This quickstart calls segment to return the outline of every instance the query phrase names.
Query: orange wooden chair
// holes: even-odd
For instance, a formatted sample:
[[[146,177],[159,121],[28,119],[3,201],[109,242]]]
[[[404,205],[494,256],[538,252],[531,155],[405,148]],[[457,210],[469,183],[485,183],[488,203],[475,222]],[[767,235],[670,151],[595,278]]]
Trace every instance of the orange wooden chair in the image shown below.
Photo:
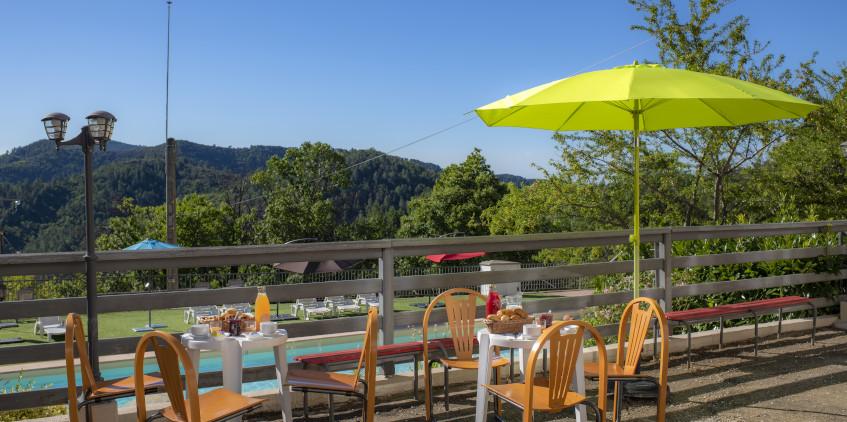
[[[605,346],[602,338],[597,330],[585,321],[570,321],[554,322],[551,327],[547,328],[535,343],[530,353],[524,382],[499,385],[485,385],[486,389],[496,396],[522,409],[524,422],[533,421],[533,411],[557,413],[584,403],[594,410],[596,421],[601,422],[605,420],[607,378],[606,377],[606,365],[600,365],[598,401],[597,406],[582,395],[570,390],[576,365],[585,331],[588,331],[597,342],[599,362],[606,363],[607,359]],[[548,342],[549,344],[549,377],[534,377],[537,360]],[[563,334],[562,330],[568,327],[578,327],[574,334]]]
[[[301,369],[291,369],[288,373],[288,383],[293,390],[303,392],[303,404],[304,416],[308,421],[308,393],[315,392],[329,395],[330,405],[330,420],[334,420],[334,409],[332,399],[334,395],[342,395],[359,397],[362,401],[362,417],[364,422],[373,422],[375,418],[376,364],[377,356],[378,314],[377,307],[371,307],[368,312],[366,327],[362,348],[356,371],[351,374]],[[362,368],[365,372],[364,379],[359,378]],[[358,386],[361,382],[364,391],[359,391]]]
[[[86,420],[91,420],[90,404],[134,396],[136,387],[134,377],[111,381],[97,381],[94,377],[88,353],[88,347],[81,318],[78,314],[71,313],[66,316],[65,327],[65,356],[68,386],[69,422],[79,422],[79,410],[84,406],[86,411]],[[141,374],[141,390],[152,392],[157,390],[162,384],[162,380],[158,378]],[[75,356],[74,349],[79,357],[82,382],[82,391],[80,395],[77,391],[75,369]]]
[[[428,306],[425,311],[422,324],[423,360],[426,366],[425,377],[425,395],[426,421],[432,421],[432,368],[435,363],[441,363],[444,368],[444,409],[449,411],[449,369],[469,369],[478,370],[479,361],[472,356],[474,348],[477,300],[485,300],[483,295],[476,291],[464,288],[455,288],[446,291],[437,296]],[[443,357],[437,360],[429,360],[428,328],[431,315],[438,303],[444,301],[456,358]],[[499,378],[499,368],[509,365],[509,360],[501,357],[493,360],[492,366],[495,370],[495,383]]]
[[[659,384],[657,411],[657,421],[661,422],[665,421],[665,411],[667,399],[668,385],[667,379],[669,350],[668,345],[669,333],[667,320],[664,313],[655,300],[650,298],[641,297],[631,300],[623,311],[618,331],[618,346],[615,363],[606,363],[606,370],[609,380],[615,382],[613,411],[614,421],[619,421],[623,400],[622,382],[644,379],[653,380]],[[661,334],[660,370],[658,380],[653,377],[636,373],[649,327],[654,317],[658,323]],[[585,377],[597,378],[599,373],[598,363],[585,363]]]
[[[171,421],[180,422],[202,422],[223,421],[249,412],[259,407],[263,400],[251,398],[220,388],[202,394],[198,394],[197,374],[193,364],[186,350],[173,335],[160,331],[154,331],[146,334],[141,338],[136,348],[134,365],[135,371],[137,422],[143,422],[161,416]],[[145,394],[141,386],[142,382],[138,375],[143,372],[144,358],[149,345],[153,349],[171,406],[148,418],[146,409]],[[185,385],[180,372],[180,363],[184,371]]]

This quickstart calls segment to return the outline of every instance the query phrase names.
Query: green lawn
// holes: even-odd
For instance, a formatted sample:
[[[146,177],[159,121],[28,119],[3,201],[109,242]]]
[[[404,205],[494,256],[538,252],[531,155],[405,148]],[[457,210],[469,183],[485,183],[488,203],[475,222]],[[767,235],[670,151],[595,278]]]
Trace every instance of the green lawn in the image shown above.
[[[139,336],[143,334],[132,331],[132,327],[142,327],[146,325],[148,318],[148,311],[130,311],[101,314],[99,320],[99,331],[101,339],[134,336]],[[24,343],[16,343],[0,347],[11,347],[30,344],[50,343],[47,337],[34,335],[33,331],[35,319],[20,319],[18,327],[0,330],[0,338],[20,337],[24,339]],[[183,322],[183,309],[166,309],[162,310],[154,310],[152,314],[153,322],[168,325],[160,330],[174,333],[185,332],[189,326]],[[423,309],[412,305],[416,303],[427,303],[430,298],[426,297],[413,297],[409,298],[395,298],[395,312],[412,311],[419,311]],[[536,300],[548,297],[540,294],[524,294],[524,300]],[[290,313],[290,303],[281,303],[278,310],[282,313]],[[276,313],[276,307],[272,305],[272,313]],[[283,324],[297,322],[301,320],[283,322]],[[87,319],[82,315],[83,320]]]

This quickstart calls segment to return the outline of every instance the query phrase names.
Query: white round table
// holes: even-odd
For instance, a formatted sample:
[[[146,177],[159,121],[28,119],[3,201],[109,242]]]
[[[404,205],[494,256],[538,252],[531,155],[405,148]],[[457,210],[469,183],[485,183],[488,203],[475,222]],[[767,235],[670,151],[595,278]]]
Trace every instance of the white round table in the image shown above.
[[[218,338],[210,337],[199,339],[194,338],[190,333],[183,334],[181,338],[182,344],[188,349],[189,355],[199,376],[200,351],[220,351],[222,362],[223,388],[240,394],[242,390],[243,360],[243,351],[250,350],[272,348],[274,352],[277,379],[279,384],[280,399],[283,421],[292,422],[291,405],[291,395],[290,390],[286,388],[288,368],[287,364],[286,345],[288,337],[286,330],[280,329],[272,336],[259,336],[249,339],[244,336]]]
[[[475,422],[485,422],[488,409],[488,392],[484,385],[490,383],[491,377],[491,365],[485,365],[481,362],[492,361],[494,357],[493,347],[500,347],[519,349],[519,365],[521,372],[527,377],[526,370],[531,349],[538,338],[525,338],[521,335],[493,334],[486,328],[481,330],[477,334],[479,345],[479,361],[476,410]],[[585,396],[585,385],[582,348],[580,346],[573,381],[573,391]],[[580,405],[575,408],[577,422],[585,422],[587,415],[585,405]],[[576,327],[569,327],[565,329],[565,333],[573,335],[576,331]]]

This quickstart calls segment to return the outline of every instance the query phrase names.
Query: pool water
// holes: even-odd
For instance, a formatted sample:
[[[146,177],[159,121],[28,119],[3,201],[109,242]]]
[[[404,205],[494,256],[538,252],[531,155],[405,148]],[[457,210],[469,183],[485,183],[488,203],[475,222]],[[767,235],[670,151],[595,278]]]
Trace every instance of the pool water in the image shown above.
[[[60,388],[67,387],[67,375],[64,367],[0,373],[0,390],[12,391],[22,376],[22,384],[32,385],[33,390]],[[321,338],[297,341],[295,338],[287,343],[287,357],[289,363],[294,362],[297,356],[343,350],[356,349],[361,347],[362,335],[353,335]],[[119,379],[133,375],[133,360],[124,361],[106,362],[101,364],[101,373],[104,379]],[[272,350],[264,350],[244,353],[243,363],[245,368],[252,367],[274,365],[274,358]],[[199,372],[213,372],[222,370],[220,354],[216,352],[203,352],[200,357]],[[395,331],[395,342],[399,343],[422,340],[420,329],[409,328]],[[244,392],[272,389],[279,389],[276,379],[246,383],[242,386]],[[432,329],[431,338],[448,337],[448,328],[442,323]],[[158,366],[154,358],[146,358],[144,365],[144,373],[157,372]],[[411,372],[413,368],[411,363],[397,365],[396,372]],[[77,367],[77,385],[81,385],[81,376]]]

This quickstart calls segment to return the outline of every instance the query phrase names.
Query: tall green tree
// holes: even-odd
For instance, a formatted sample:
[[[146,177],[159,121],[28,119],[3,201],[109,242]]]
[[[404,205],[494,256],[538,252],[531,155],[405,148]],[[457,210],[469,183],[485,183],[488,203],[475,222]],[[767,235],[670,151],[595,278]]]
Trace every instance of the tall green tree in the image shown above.
[[[768,52],[769,44],[750,38],[750,20],[740,15],[722,20],[721,12],[731,0],[689,0],[687,11],[681,13],[673,0],[628,0],[643,15],[643,22],[632,27],[636,31],[644,32],[655,39],[660,61],[665,65],[737,78],[795,94],[806,94],[794,78],[794,72],[784,68],[785,56]],[[739,211],[738,199],[728,195],[742,170],[758,163],[771,148],[784,140],[798,122],[772,122],[731,128],[712,128],[658,131],[645,133],[643,141],[658,148],[676,151],[695,176],[689,194],[684,224],[695,224],[702,195],[710,195],[710,220],[715,223],[725,223],[728,214]],[[812,59],[804,65],[813,63]]]
[[[804,88],[812,100],[822,106],[805,125],[794,132],[789,140],[775,147],[763,164],[752,169],[747,174],[748,182],[741,194],[749,200],[743,206],[752,215],[756,215],[761,220],[774,220],[780,217],[776,211],[781,206],[790,206],[798,211],[800,218],[844,219],[847,215],[847,162],[843,143],[847,141],[847,66],[843,65],[836,71],[816,71],[810,67],[803,67],[804,79],[809,84]]]
[[[399,229],[402,212],[394,208],[390,208],[384,211],[376,205],[371,205],[366,212],[358,217],[351,223],[338,226],[336,233],[336,237],[340,240],[369,240],[388,239],[393,238]]]
[[[450,165],[443,170],[431,191],[412,199],[408,205],[408,214],[402,217],[398,237],[431,237],[458,232],[468,235],[485,235],[489,233],[488,223],[483,216],[485,210],[495,205],[506,192],[506,185],[500,182],[490,168],[480,150],[475,148],[462,163]]]
[[[317,238],[323,241],[334,240],[336,218],[333,197],[343,188],[348,186],[350,175],[343,156],[326,144],[305,142],[300,147],[288,149],[283,157],[274,156],[267,161],[266,168],[253,174],[252,180],[264,195],[267,202],[263,217],[258,225],[258,242],[283,243],[287,241],[302,238]]]

